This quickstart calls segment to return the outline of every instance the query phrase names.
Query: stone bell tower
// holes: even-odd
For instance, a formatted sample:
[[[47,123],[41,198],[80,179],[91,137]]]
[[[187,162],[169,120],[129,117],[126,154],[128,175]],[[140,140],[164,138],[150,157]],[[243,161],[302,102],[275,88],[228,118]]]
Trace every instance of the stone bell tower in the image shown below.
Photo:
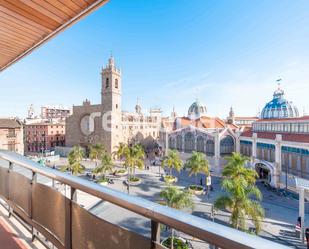
[[[102,135],[103,143],[106,149],[109,153],[113,152],[116,148],[121,140],[122,134],[122,124],[121,117],[122,119],[121,104],[121,71],[115,66],[115,62],[113,56],[111,56],[108,61],[108,64],[102,68],[101,76],[102,74],[102,90],[101,94],[102,100],[101,99],[102,111],[103,128]]]

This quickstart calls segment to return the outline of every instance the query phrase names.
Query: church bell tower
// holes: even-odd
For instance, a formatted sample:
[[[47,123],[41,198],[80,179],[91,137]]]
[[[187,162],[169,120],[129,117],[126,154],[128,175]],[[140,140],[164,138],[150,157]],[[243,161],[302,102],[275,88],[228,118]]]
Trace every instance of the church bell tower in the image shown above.
[[[102,75],[102,85],[101,98],[102,112],[103,118],[105,125],[103,125],[103,132],[102,134],[103,138],[103,142],[108,152],[113,152],[116,148],[121,140],[122,132],[122,127],[121,120],[122,116],[121,107],[121,71],[115,66],[115,62],[113,56],[111,56],[108,61],[108,64],[102,68],[101,77]]]

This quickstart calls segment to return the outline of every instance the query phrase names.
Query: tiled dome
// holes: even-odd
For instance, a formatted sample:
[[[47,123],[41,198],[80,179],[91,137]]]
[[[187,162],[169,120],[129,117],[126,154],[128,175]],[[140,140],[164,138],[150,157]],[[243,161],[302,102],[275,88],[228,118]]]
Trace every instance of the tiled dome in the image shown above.
[[[283,118],[287,118],[298,117],[299,113],[297,107],[293,105],[293,103],[284,99],[284,92],[279,86],[278,89],[274,92],[272,100],[266,104],[261,113],[261,118],[264,119]]]
[[[202,116],[205,116],[207,111],[206,106],[201,104],[200,103],[197,99],[196,101],[192,103],[188,110],[188,117],[191,119],[196,119]]]

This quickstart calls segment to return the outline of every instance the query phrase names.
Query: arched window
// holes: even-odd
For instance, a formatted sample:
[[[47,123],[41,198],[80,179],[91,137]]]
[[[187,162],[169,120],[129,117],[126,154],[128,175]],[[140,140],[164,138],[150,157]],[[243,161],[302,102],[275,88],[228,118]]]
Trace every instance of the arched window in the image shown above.
[[[206,145],[206,154],[209,155],[214,155],[214,141],[212,140],[207,140]]]
[[[182,136],[181,135],[177,135],[176,140],[176,144],[177,150],[181,151],[182,149]]]
[[[115,88],[119,89],[118,88],[118,79],[115,79]]]
[[[184,137],[185,143],[185,152],[189,152],[189,153],[193,151],[195,147],[195,142],[194,135],[190,132],[189,132],[185,134],[185,139]]]
[[[175,142],[176,144],[175,138],[170,137],[169,140],[169,148],[172,149],[176,149],[176,145]]]
[[[198,136],[197,139],[197,151],[200,152],[204,152],[204,138],[202,136]]]
[[[220,151],[221,155],[226,154],[231,154],[234,150],[234,140],[231,136],[227,136],[221,140],[220,143]]]
[[[108,88],[109,86],[109,78],[106,78],[106,84],[105,88]]]

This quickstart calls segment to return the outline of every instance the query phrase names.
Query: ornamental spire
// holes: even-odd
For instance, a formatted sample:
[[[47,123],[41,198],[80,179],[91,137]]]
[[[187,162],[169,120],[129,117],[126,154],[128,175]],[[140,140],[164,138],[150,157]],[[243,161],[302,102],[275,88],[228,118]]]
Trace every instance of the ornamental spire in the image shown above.
[[[280,78],[276,80],[278,86],[273,95],[274,100],[275,99],[282,98],[282,97],[284,94],[284,92],[281,87],[281,83],[282,79]]]

